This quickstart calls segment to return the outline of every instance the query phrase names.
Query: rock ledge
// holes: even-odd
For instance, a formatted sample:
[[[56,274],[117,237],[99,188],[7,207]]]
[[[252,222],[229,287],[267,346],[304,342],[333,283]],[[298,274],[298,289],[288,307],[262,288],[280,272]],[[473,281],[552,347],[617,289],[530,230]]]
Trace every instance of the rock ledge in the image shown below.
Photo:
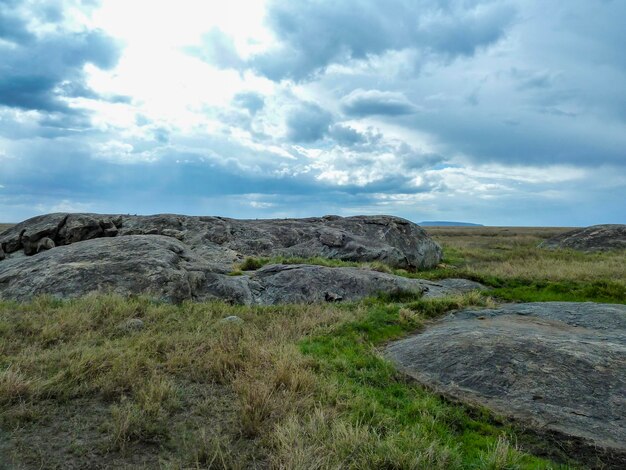
[[[422,333],[394,343],[386,348],[385,355],[404,372],[447,396],[472,404],[485,406],[498,414],[518,420],[541,433],[559,436],[560,442],[572,455],[576,455],[590,465],[605,468],[626,468],[626,305],[583,303],[549,302],[545,303],[513,304],[487,310],[467,310],[451,314],[434,323]]]

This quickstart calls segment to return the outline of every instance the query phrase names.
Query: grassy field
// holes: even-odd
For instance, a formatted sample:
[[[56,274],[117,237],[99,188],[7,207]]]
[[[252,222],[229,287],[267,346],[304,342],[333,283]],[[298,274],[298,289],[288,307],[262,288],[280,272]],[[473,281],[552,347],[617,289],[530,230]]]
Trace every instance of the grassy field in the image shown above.
[[[5,230],[11,227],[14,224],[6,224],[0,223],[0,233],[1,233]]]
[[[487,306],[502,300],[590,300],[626,302],[626,253],[596,254],[538,250],[535,244],[562,229],[428,228],[446,250],[444,264],[437,269],[418,273],[396,272],[402,275],[439,278],[451,275],[479,279],[495,288],[488,293],[435,300],[412,298],[371,298],[358,303],[249,308],[216,303],[169,305],[143,298],[91,297],[65,302],[43,297],[26,304],[0,302],[0,468],[52,468],[153,468],[402,469],[423,468],[520,469],[577,468],[558,444],[522,431],[489,413],[451,403],[406,379],[377,354],[378,346],[419,329],[425,321],[466,305]],[[255,267],[269,260],[249,260],[241,269]],[[240,317],[244,323],[223,321],[232,314]]]

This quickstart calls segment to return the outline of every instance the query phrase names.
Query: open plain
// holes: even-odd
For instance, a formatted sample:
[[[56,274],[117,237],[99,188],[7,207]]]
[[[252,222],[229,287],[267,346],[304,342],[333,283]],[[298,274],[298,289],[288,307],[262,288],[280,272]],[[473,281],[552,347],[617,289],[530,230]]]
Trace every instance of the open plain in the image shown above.
[[[587,449],[577,453],[563,436],[541,433],[526,424],[480,407],[443,397],[438,391],[408,378],[383,357],[381,349],[391,342],[423,331],[436,319],[461,308],[494,308],[502,303],[559,301],[626,304],[626,251],[588,253],[537,248],[540,242],[569,229],[551,228],[430,227],[426,230],[444,248],[443,262],[436,268],[412,272],[380,264],[374,268],[389,274],[435,281],[447,278],[464,278],[482,283],[490,289],[431,299],[416,293],[380,295],[358,301],[264,306],[230,305],[221,301],[168,303],[141,296],[91,295],[66,301],[43,295],[27,302],[0,301],[0,468],[399,468],[485,468],[619,468],[621,457]],[[360,263],[323,259],[280,258],[280,263],[321,264],[331,267],[358,267]],[[239,269],[260,269],[276,259],[248,257]]]

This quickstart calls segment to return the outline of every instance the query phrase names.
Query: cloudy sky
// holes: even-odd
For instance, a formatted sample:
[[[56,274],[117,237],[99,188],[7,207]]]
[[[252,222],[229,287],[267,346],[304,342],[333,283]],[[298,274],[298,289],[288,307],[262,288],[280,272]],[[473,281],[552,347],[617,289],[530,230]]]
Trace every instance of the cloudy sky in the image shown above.
[[[203,0],[0,0],[0,221],[16,221],[53,210],[143,214],[168,212],[253,218],[388,213],[415,220],[458,220],[494,225],[588,225],[598,223],[626,223],[626,1],[620,0],[258,0],[207,1]]]

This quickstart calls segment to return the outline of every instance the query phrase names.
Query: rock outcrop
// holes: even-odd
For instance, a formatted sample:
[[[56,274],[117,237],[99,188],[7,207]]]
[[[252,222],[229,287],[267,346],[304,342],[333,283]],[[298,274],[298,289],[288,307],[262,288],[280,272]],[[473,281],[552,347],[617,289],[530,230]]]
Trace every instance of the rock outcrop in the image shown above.
[[[520,421],[541,433],[557,436],[570,455],[575,455],[592,466],[607,468],[626,468],[626,305],[554,302],[548,303],[513,304],[487,310],[466,310],[451,314],[427,327],[422,333],[394,343],[386,348],[385,355],[402,370],[422,383],[452,398],[486,407],[497,413]]]
[[[0,245],[7,254],[22,251],[27,255],[37,254],[39,241],[48,237],[57,247],[99,238],[135,235],[161,235],[179,240],[201,257],[230,269],[232,263],[246,256],[257,256],[322,257],[347,261],[379,261],[398,268],[419,269],[436,266],[441,260],[441,248],[418,226],[404,219],[388,216],[366,216],[348,217],[328,216],[320,218],[259,220],[240,220],[217,217],[195,217],[169,214],[150,216],[83,214],[66,214],[59,213],[35,217],[14,226],[0,235]]]
[[[27,220],[0,234],[0,246],[6,257],[0,264],[0,298],[24,300],[40,294],[48,294],[63,298],[75,297],[96,291],[123,294],[146,294],[170,301],[220,299],[247,304],[260,304],[352,300],[380,292],[401,291],[422,292],[431,296],[467,291],[481,286],[464,280],[447,280],[436,283],[410,279],[361,268],[333,268],[309,265],[273,265],[238,276],[229,275],[235,264],[248,256],[320,257],[359,262],[380,261],[390,266],[412,270],[435,266],[441,259],[441,249],[422,229],[407,220],[386,216],[335,217],[270,220],[238,220],[214,217],[194,217],[173,215],[138,216],[84,214],[51,214]]]
[[[382,292],[413,292],[439,296],[481,288],[479,284],[461,280],[446,280],[435,282],[407,278],[365,269],[346,267],[335,268],[312,265],[268,265],[258,270],[235,276],[215,270],[212,264],[200,258],[179,240],[161,235],[130,235],[122,237],[103,238],[57,247],[34,256],[13,256],[0,263],[0,297],[25,301],[37,295],[46,294],[61,298],[77,297],[93,292],[110,292],[122,295],[145,294],[169,301],[222,299],[233,303],[266,305],[270,304],[353,300]]]
[[[609,224],[605,225],[598,225],[572,230],[556,236],[541,243],[539,246],[543,248],[554,249],[564,248],[585,251],[600,251],[626,249],[626,225],[620,224]]]

